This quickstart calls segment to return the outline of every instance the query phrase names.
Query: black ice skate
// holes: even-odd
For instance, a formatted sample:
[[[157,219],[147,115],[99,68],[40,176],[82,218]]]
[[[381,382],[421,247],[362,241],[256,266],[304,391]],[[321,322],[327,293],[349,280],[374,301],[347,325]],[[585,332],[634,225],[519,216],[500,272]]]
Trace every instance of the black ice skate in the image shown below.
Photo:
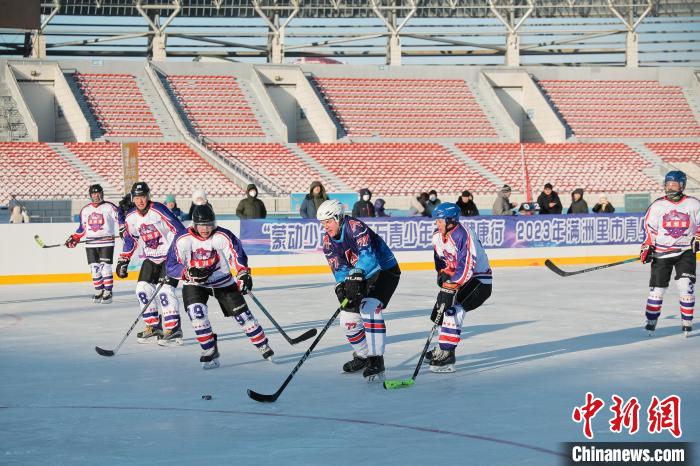
[[[101,298],[101,304],[108,304],[112,303],[112,291],[106,290],[103,291]]]
[[[377,356],[369,356],[367,359],[367,364],[363,372],[363,376],[367,382],[379,382],[385,380],[385,369],[383,355]]]
[[[344,373],[352,373],[357,372],[363,369],[367,364],[367,358],[363,358],[357,355],[357,353],[353,352],[353,359],[345,363],[342,368]]]
[[[424,364],[428,364],[432,361],[434,350],[435,352],[435,347],[431,350],[427,351],[424,357],[423,362]]]
[[[262,355],[263,358],[268,361],[273,362],[272,357],[274,355],[274,351],[266,344],[262,345],[262,346],[258,347],[258,349]]]
[[[207,350],[202,350],[200,358],[200,362],[202,363],[202,366],[205,370],[218,368],[220,366],[219,359],[218,361],[219,356],[217,340],[217,335],[213,333],[214,339],[214,346]]]
[[[655,330],[656,324],[657,326],[657,320],[647,320],[645,328],[649,336],[652,336]]]
[[[692,332],[692,321],[683,321],[682,324],[682,331],[685,335],[685,337],[689,337],[691,332]]]
[[[455,372],[455,364],[456,360],[455,353],[455,349],[453,348],[447,350],[443,350],[437,347],[434,351],[430,366],[430,371],[437,373],[450,373]]]
[[[181,329],[179,326],[174,329],[167,329],[163,331],[162,335],[159,335],[157,343],[161,346],[183,346],[183,334]]]
[[[147,325],[145,329],[141,332],[137,333],[137,342],[143,344],[148,343],[152,343],[157,342],[158,338],[162,335],[161,329],[153,327],[154,326]]]
[[[103,290],[98,290],[100,291],[95,291],[95,293],[93,297],[93,303],[100,303],[103,297]]]

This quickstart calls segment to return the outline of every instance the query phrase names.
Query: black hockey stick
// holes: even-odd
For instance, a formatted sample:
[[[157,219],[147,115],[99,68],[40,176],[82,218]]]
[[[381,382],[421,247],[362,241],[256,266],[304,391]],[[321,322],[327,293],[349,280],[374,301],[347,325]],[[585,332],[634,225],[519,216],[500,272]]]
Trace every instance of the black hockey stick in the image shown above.
[[[628,259],[598,266],[568,272],[563,270],[554,264],[551,260],[547,259],[545,262],[545,266],[558,275],[564,277],[585,273],[602,269],[633,262],[639,261],[641,257],[634,257]],[[688,249],[675,249],[656,254],[652,257],[656,258],[675,253],[681,252]]]
[[[338,309],[334,313],[322,329],[321,331],[291,372],[278,390],[273,394],[269,395],[265,394],[261,394],[250,389],[247,390],[248,396],[252,399],[259,402],[275,402],[287,386],[291,381],[295,374],[303,364],[313,350],[330,327],[341,311],[347,304],[348,300],[346,298]]]
[[[66,244],[64,243],[54,244],[50,245],[46,245],[37,233],[34,237],[35,242],[42,248],[51,248],[63,246]],[[86,241],[85,240],[81,240],[76,243],[77,244],[85,243]]]
[[[165,280],[160,281],[160,282],[152,296],[145,305],[144,305],[136,319],[133,323],[120,342],[113,350],[106,350],[97,346],[94,348],[99,355],[108,357],[115,356],[121,347],[135,327],[139,321],[142,315],[155,298],[165,282]]]
[[[252,292],[248,292],[248,294],[260,309],[266,316],[276,328],[285,339],[292,345],[296,344],[309,339],[317,334],[317,330],[314,328],[307,331],[295,338],[290,338],[288,335],[270,314]]]

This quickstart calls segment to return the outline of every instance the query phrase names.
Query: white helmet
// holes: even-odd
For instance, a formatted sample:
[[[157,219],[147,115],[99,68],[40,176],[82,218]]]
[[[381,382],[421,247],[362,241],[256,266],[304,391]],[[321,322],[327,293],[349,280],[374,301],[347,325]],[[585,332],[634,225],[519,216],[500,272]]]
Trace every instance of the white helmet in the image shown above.
[[[317,211],[317,219],[320,221],[331,219],[335,219],[336,221],[340,222],[344,215],[344,211],[343,206],[338,200],[332,199],[323,202],[319,207]]]

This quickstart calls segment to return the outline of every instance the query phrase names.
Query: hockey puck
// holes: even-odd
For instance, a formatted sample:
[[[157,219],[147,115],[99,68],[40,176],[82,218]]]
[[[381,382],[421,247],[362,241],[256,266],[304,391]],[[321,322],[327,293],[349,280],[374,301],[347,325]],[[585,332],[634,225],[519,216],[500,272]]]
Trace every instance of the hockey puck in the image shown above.
[[[205,394],[207,395],[202,395],[202,399],[205,400],[210,400],[212,399],[212,395],[211,395]]]

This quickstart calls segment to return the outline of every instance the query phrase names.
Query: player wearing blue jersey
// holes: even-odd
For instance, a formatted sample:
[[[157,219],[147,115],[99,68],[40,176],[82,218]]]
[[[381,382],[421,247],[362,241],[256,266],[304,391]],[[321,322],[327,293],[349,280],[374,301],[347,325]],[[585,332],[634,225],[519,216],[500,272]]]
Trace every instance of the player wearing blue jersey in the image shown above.
[[[104,201],[104,195],[103,188],[98,183],[90,186],[88,191],[91,202],[81,209],[78,228],[65,242],[65,246],[69,248],[75,248],[82,238],[86,239],[86,249],[87,261],[90,267],[95,294],[92,301],[96,303],[108,304],[112,302],[113,279],[112,264],[113,260],[115,239],[116,235],[123,236],[124,228],[124,216],[120,209],[112,203]]]
[[[318,207],[317,216],[326,232],[323,237],[323,250],[336,281],[335,292],[341,304],[348,298],[348,303],[340,314],[340,322],[354,351],[352,360],[344,364],[343,371],[350,373],[364,369],[363,375],[368,382],[384,380],[384,355],[386,328],[382,312],[386,307],[399,282],[401,272],[395,257],[384,241],[362,221],[349,216],[345,216],[342,204],[336,200],[327,200]]]
[[[243,297],[248,291],[252,290],[253,282],[246,254],[239,239],[229,230],[217,226],[214,211],[209,204],[195,205],[192,211],[193,225],[175,238],[168,253],[167,270],[169,276],[184,281],[182,296],[186,310],[191,321],[202,350],[200,360],[205,370],[219,367],[219,355],[216,336],[208,318],[208,300],[211,295],[218,301],[224,315],[235,319],[251,342],[260,352],[264,359],[270,360],[274,353],[268,344],[268,340],[263,329],[250,311]],[[236,273],[235,279],[232,273],[232,268]]]
[[[165,280],[157,296],[143,313],[143,318],[146,328],[137,334],[139,344],[156,341],[162,346],[182,345],[182,332],[180,327],[179,304],[175,294],[178,280],[166,276],[165,262],[169,248],[175,236],[185,231],[185,227],[165,205],[150,200],[150,190],[146,182],[137,182],[132,187],[131,194],[135,207],[126,214],[126,227],[123,250],[117,263],[116,272],[120,278],[127,278],[130,259],[140,243],[145,258],[141,267],[136,288],[136,295],[142,306],[149,302],[161,280]],[[158,310],[159,304],[162,312],[160,317]]]
[[[425,355],[432,372],[454,372],[455,359],[455,350],[460,341],[462,323],[466,313],[479,307],[490,297],[492,289],[492,274],[488,258],[476,234],[469,228],[465,228],[459,221],[460,209],[455,203],[442,203],[431,212],[437,228],[433,235],[434,261],[437,274],[437,283],[440,288],[430,319],[440,326],[439,346]]]

